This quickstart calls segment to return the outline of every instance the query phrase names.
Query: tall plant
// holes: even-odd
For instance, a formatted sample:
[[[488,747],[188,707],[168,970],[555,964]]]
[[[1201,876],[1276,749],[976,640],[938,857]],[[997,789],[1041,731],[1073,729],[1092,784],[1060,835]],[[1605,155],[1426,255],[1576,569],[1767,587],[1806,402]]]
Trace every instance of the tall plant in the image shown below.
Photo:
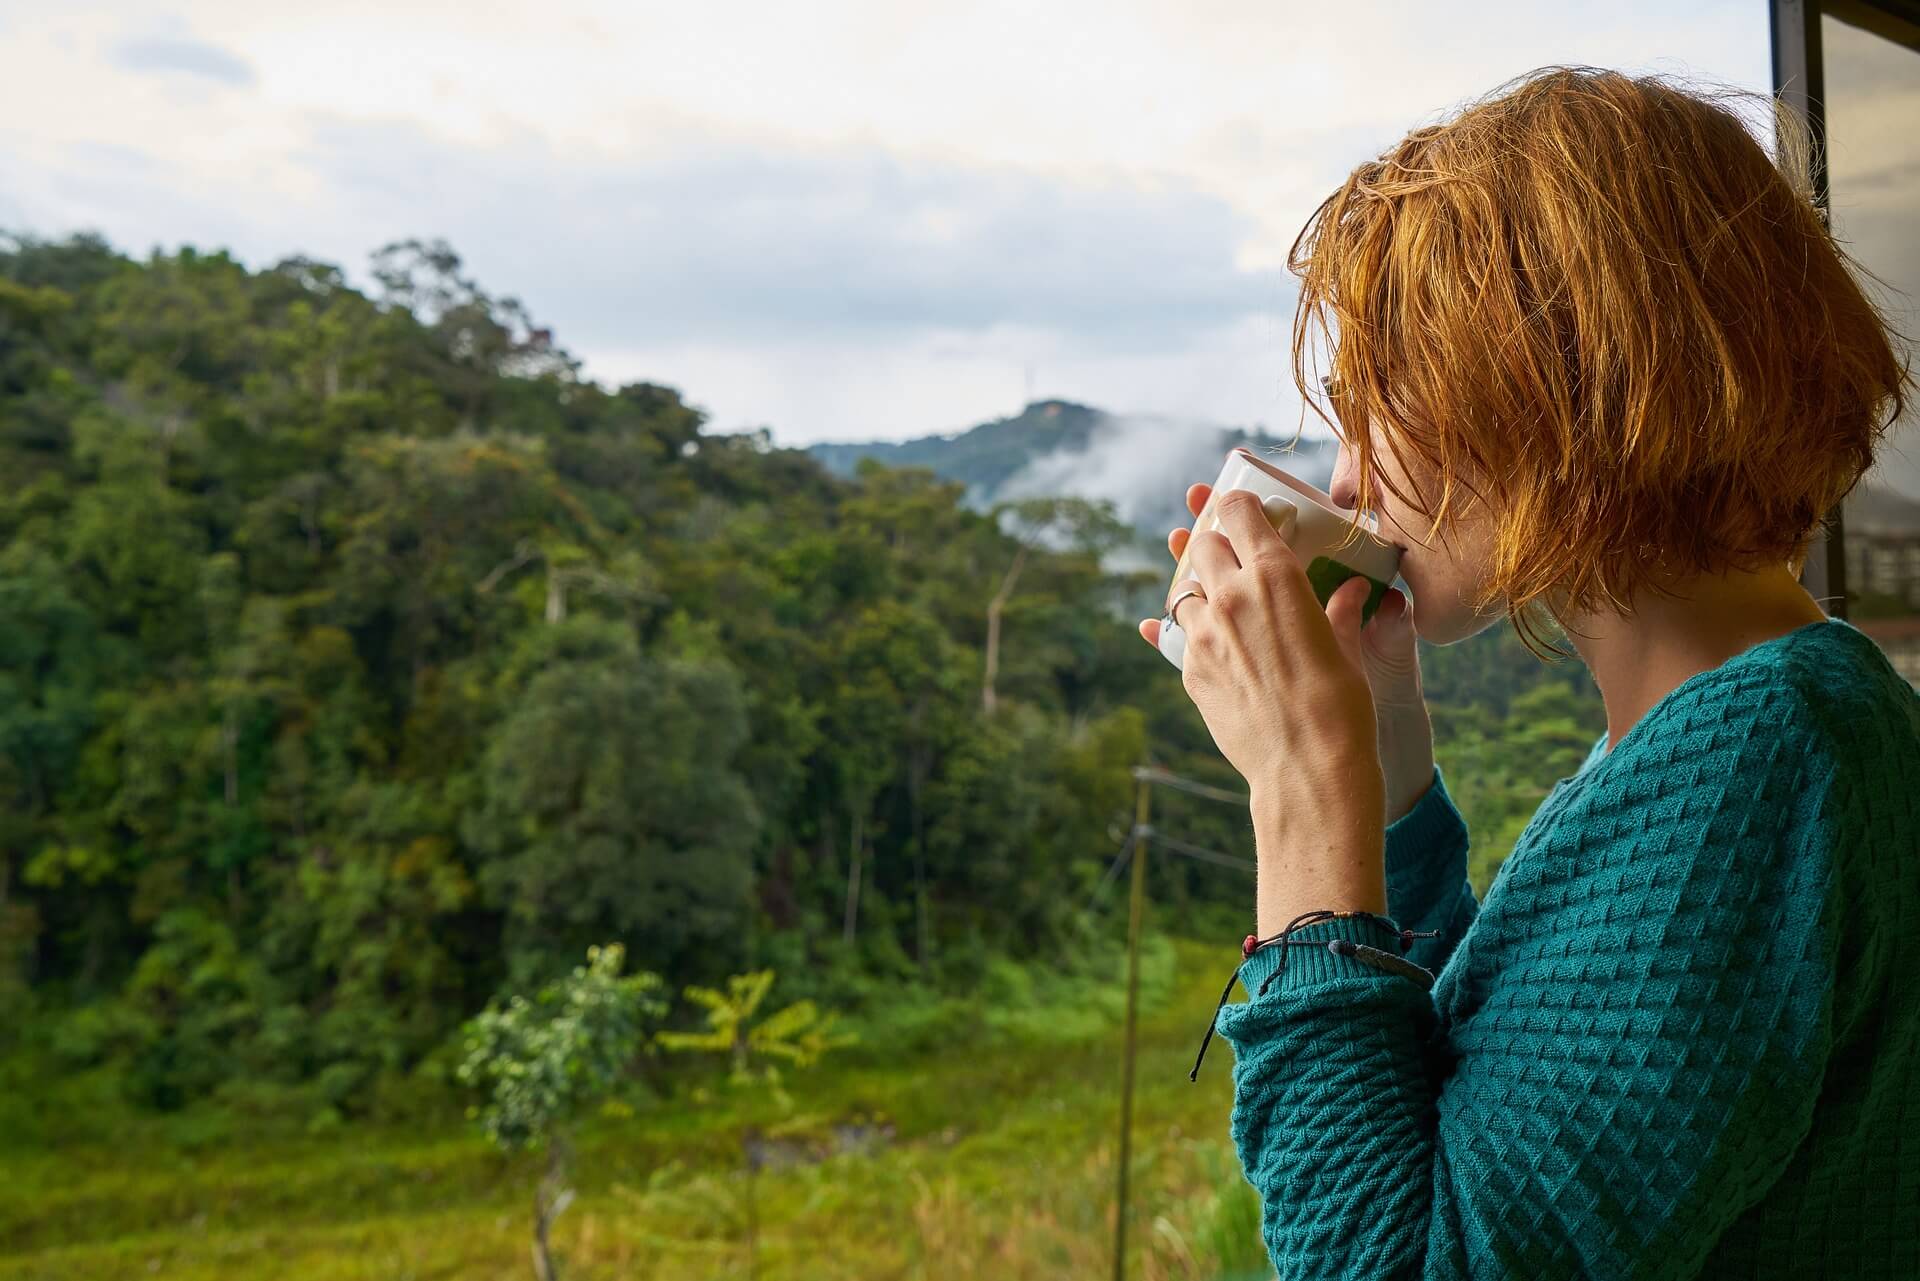
[[[535,1192],[532,1254],[537,1281],[553,1281],[557,1274],[549,1251],[549,1229],[575,1196],[568,1184],[572,1155],[571,1132],[587,1109],[610,1096],[644,1042],[648,1028],[665,1010],[658,976],[644,972],[621,976],[625,950],[617,943],[588,949],[588,962],[559,982],[543,987],[532,1000],[515,995],[504,1008],[490,1007],[464,1025],[465,1057],[456,1072],[459,1080],[483,1093],[483,1101],[468,1110],[490,1140],[504,1152],[544,1147],[548,1164]]]
[[[821,1013],[811,1000],[798,1001],[762,1018],[756,1016],[776,977],[773,970],[765,969],[730,978],[725,991],[693,985],[684,990],[687,1000],[706,1009],[707,1029],[697,1032],[661,1032],[655,1040],[668,1051],[724,1055],[730,1064],[728,1081],[755,1102],[765,1101],[781,1116],[791,1118],[795,1103],[783,1087],[781,1063],[804,1069],[832,1050],[853,1043],[853,1036],[835,1032],[835,1015]],[[763,1162],[763,1130],[751,1119],[741,1129],[741,1146],[746,1175],[744,1190],[748,1281],[757,1276],[757,1177]],[[765,1115],[766,1107],[753,1107],[753,1115]]]

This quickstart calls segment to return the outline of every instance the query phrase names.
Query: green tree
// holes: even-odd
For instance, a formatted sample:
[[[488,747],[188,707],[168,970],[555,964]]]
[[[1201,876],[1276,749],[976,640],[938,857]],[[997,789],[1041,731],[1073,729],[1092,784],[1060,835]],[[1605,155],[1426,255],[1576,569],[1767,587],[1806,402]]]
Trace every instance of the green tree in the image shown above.
[[[719,657],[641,656],[629,630],[603,620],[579,619],[551,629],[561,635],[535,642],[537,653],[551,655],[515,696],[486,750],[481,776],[484,800],[464,827],[466,842],[480,854],[479,885],[508,915],[510,945],[522,969],[537,966],[556,944],[590,935],[628,938],[649,965],[685,968],[697,950],[723,940],[738,927],[747,905],[759,816],[754,799],[731,765],[748,732],[738,675]]]
[[[664,1011],[658,976],[644,972],[622,976],[623,948],[612,944],[588,949],[588,963],[560,981],[541,988],[531,1000],[515,995],[504,1007],[492,1006],[468,1022],[463,1029],[465,1056],[456,1071],[460,1082],[480,1092],[483,1100],[469,1111],[490,1141],[504,1151],[543,1147],[548,1161],[534,1198],[533,1259],[537,1281],[553,1281],[556,1275],[548,1240],[552,1224],[574,1199],[570,1186],[571,1134],[588,1109],[610,1097],[643,1044],[648,1025]]]
[[[41,927],[40,913],[17,894],[21,876],[48,847],[67,848],[78,833],[64,835],[62,818],[55,810],[56,799],[70,784],[84,745],[97,723],[95,700],[117,677],[125,656],[106,636],[91,612],[70,594],[52,558],[24,541],[0,551],[0,1011],[18,1003],[26,991],[24,966]],[[109,871],[98,855],[82,858],[83,874],[97,878]],[[50,863],[44,873],[56,875]]]
[[[837,1003],[874,991],[876,975],[961,984],[999,953],[1038,956],[1063,946],[1128,814],[1127,769],[1147,752],[1176,773],[1236,785],[1173,671],[1135,636],[1129,595],[1158,593],[1166,570],[1116,570],[1124,531],[1105,504],[1039,496],[987,512],[929,469],[864,463],[843,477],[759,430],[721,434],[673,387],[594,385],[517,301],[489,294],[443,242],[400,241],[377,254],[370,294],[334,265],[293,257],[263,271],[193,248],[128,259],[100,240],[0,238],[0,1003],[70,1020],[75,1057],[115,1061],[157,1105],[267,1086],[322,1117],[372,1111],[503,984],[532,983],[591,943],[616,939],[675,988],[776,958],[794,992]],[[1539,663],[1506,638],[1428,655],[1440,756],[1475,832],[1476,876],[1486,876],[1547,787],[1598,728],[1580,669]],[[1060,448],[1084,442],[1091,418],[1055,405],[974,437],[967,468],[1004,479],[1040,432]],[[1151,871],[1170,918],[1244,902],[1230,872],[1163,860]],[[1198,803],[1164,816],[1196,844],[1246,851],[1244,821]]]

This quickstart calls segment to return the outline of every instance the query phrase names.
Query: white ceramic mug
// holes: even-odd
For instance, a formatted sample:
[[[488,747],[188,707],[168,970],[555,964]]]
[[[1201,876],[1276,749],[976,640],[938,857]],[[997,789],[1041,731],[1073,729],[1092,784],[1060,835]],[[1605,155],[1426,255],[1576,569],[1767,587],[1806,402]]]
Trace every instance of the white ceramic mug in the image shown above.
[[[1195,534],[1220,528],[1216,510],[1221,495],[1234,489],[1248,490],[1260,496],[1266,515],[1303,564],[1316,596],[1322,605],[1341,584],[1355,576],[1365,577],[1372,586],[1362,611],[1363,622],[1371,618],[1396,574],[1401,550],[1377,536],[1377,523],[1369,516],[1340,510],[1327,494],[1238,447],[1231,451],[1192,529]],[[1159,635],[1159,651],[1177,668],[1182,668],[1185,635],[1170,615],[1162,618]],[[1173,585],[1192,577],[1189,570],[1190,543],[1174,570]]]

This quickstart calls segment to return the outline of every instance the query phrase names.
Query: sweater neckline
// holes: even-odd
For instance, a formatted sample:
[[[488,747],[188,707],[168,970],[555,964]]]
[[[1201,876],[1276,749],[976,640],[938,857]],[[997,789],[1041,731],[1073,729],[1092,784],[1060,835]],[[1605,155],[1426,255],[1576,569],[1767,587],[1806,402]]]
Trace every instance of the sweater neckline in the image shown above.
[[[1610,744],[1608,735],[1604,731],[1587,758],[1570,778],[1561,780],[1561,785],[1577,780],[1586,780],[1627,747],[1635,745],[1646,736],[1642,732],[1649,724],[1665,718],[1684,694],[1698,685],[1722,678],[1733,671],[1789,648],[1801,639],[1821,635],[1838,635],[1829,629],[1836,623],[1847,632],[1858,634],[1853,625],[1841,618],[1829,616],[1756,643],[1716,665],[1689,676],[1660,698],[1615,742]]]

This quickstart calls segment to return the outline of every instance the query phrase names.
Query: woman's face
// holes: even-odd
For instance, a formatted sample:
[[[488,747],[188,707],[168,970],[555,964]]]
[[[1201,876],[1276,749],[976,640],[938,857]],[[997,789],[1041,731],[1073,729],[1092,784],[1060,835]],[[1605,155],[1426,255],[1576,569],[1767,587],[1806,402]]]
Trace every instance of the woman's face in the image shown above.
[[[1451,518],[1424,544],[1431,522],[1390,492],[1383,479],[1406,494],[1419,493],[1377,431],[1373,437],[1376,474],[1374,489],[1382,536],[1404,549],[1399,573],[1412,598],[1414,627],[1418,635],[1433,644],[1451,644],[1482,631],[1505,616],[1497,601],[1484,612],[1476,612],[1472,605],[1483,583],[1492,542],[1490,523],[1476,508],[1473,514]],[[1350,446],[1342,441],[1328,493],[1345,510],[1357,506],[1357,458]]]

